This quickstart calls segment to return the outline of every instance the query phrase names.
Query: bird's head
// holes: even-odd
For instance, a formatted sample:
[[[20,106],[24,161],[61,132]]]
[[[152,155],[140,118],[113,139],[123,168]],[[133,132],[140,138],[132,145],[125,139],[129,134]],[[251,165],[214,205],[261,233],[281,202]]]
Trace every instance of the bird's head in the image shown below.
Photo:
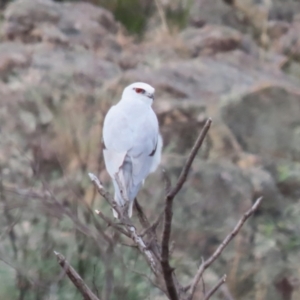
[[[136,82],[126,87],[123,92],[122,99],[135,99],[140,100],[150,105],[151,105],[154,99],[154,97],[155,89],[151,86],[148,84],[140,82]]]

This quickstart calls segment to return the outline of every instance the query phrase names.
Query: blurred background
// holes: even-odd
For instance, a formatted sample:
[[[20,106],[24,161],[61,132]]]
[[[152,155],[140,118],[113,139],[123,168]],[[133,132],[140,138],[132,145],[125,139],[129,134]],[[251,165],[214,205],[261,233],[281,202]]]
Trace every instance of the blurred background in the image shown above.
[[[111,191],[111,183],[104,169],[101,145],[102,121],[109,107],[118,101],[125,86],[135,81],[145,81],[156,88],[154,108],[158,115],[164,142],[162,166],[167,169],[174,183],[190,149],[206,118],[212,117],[213,125],[192,169],[187,183],[174,203],[173,252],[172,264],[185,284],[192,278],[202,257],[208,257],[236,223],[239,218],[261,194],[264,198],[263,204],[204,277],[207,290],[222,274],[227,273],[227,282],[213,299],[232,300],[300,300],[300,292],[300,36],[300,0],[110,0],[78,1],[18,0],[1,1],[0,82],[0,299],[39,300],[82,299],[76,289],[64,275],[53,253],[54,249],[62,253],[101,299],[159,300],[166,299],[140,272],[150,276],[150,271],[136,250],[123,244],[123,240],[95,216],[92,211],[97,208],[111,215],[111,211],[95,191],[87,175],[88,171],[97,174],[107,189]],[[159,170],[148,178],[138,197],[150,219],[154,220],[163,207],[164,188]],[[111,245],[105,240],[103,232],[109,234],[115,242]]]

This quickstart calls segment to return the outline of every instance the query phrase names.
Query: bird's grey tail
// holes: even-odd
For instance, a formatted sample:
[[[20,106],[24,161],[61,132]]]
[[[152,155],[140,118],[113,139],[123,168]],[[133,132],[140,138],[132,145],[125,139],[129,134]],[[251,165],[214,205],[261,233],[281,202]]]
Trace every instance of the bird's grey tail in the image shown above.
[[[123,164],[118,174],[118,181],[120,182],[121,186],[123,189],[123,195],[121,194],[119,186],[117,182],[117,180],[113,180],[115,191],[115,200],[119,206],[124,206],[125,202],[129,201],[128,208],[128,217],[132,217],[133,206],[134,200],[136,196],[141,185],[142,184],[136,185],[134,185],[132,179],[132,162],[129,156],[126,156]],[[113,211],[114,217],[118,218],[118,214],[114,209]]]

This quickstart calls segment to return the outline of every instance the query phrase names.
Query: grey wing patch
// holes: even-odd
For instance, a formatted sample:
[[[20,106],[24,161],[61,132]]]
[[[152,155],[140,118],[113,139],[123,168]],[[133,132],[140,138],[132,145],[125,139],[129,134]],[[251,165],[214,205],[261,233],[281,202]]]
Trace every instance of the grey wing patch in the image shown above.
[[[155,153],[157,149],[157,142],[156,145],[152,152],[148,155],[152,157],[153,156],[154,156]]]
[[[106,149],[106,147],[103,137],[101,141],[102,147],[104,149]]]

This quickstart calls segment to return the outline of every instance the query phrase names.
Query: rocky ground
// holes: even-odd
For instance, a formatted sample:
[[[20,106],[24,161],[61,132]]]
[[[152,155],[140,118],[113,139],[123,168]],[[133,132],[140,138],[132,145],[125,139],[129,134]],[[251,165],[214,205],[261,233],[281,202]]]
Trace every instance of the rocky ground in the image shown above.
[[[295,300],[300,298],[299,244],[300,150],[300,7],[296,1],[275,1],[269,12],[269,21],[262,17],[257,22],[250,18],[253,9],[263,10],[263,5],[243,7],[238,1],[195,1],[189,21],[190,25],[176,34],[152,29],[140,42],[130,35],[109,11],[85,2],[55,2],[48,0],[17,0],[7,6],[1,26],[0,61],[0,161],[3,186],[13,189],[41,188],[41,180],[49,183],[60,198],[71,201],[64,190],[67,183],[85,201],[90,202],[92,192],[86,177],[87,170],[99,173],[104,184],[109,184],[100,156],[101,121],[109,106],[118,100],[124,86],[135,81],[144,81],[156,87],[155,109],[158,114],[164,139],[163,164],[175,178],[205,119],[211,116],[213,125],[203,149],[194,165],[187,184],[176,201],[174,238],[176,242],[175,263],[188,277],[193,273],[200,256],[207,256],[233,226],[238,218],[259,195],[264,196],[264,202],[258,213],[226,252],[209,275],[213,277],[221,273],[228,273],[228,288],[234,299]],[[163,192],[157,192],[155,188],[160,180],[158,174],[149,180],[141,197],[143,203],[152,198],[148,213],[155,214]],[[35,210],[38,215],[43,208],[26,205],[14,195],[8,194],[2,207],[25,207],[23,213],[12,212],[23,220],[17,233],[26,222],[32,226],[33,219],[26,214],[26,208]],[[188,259],[183,257],[188,244]],[[23,256],[19,253],[18,261],[23,262]],[[6,221],[0,217],[3,228]],[[142,299],[131,296],[126,299]]]

